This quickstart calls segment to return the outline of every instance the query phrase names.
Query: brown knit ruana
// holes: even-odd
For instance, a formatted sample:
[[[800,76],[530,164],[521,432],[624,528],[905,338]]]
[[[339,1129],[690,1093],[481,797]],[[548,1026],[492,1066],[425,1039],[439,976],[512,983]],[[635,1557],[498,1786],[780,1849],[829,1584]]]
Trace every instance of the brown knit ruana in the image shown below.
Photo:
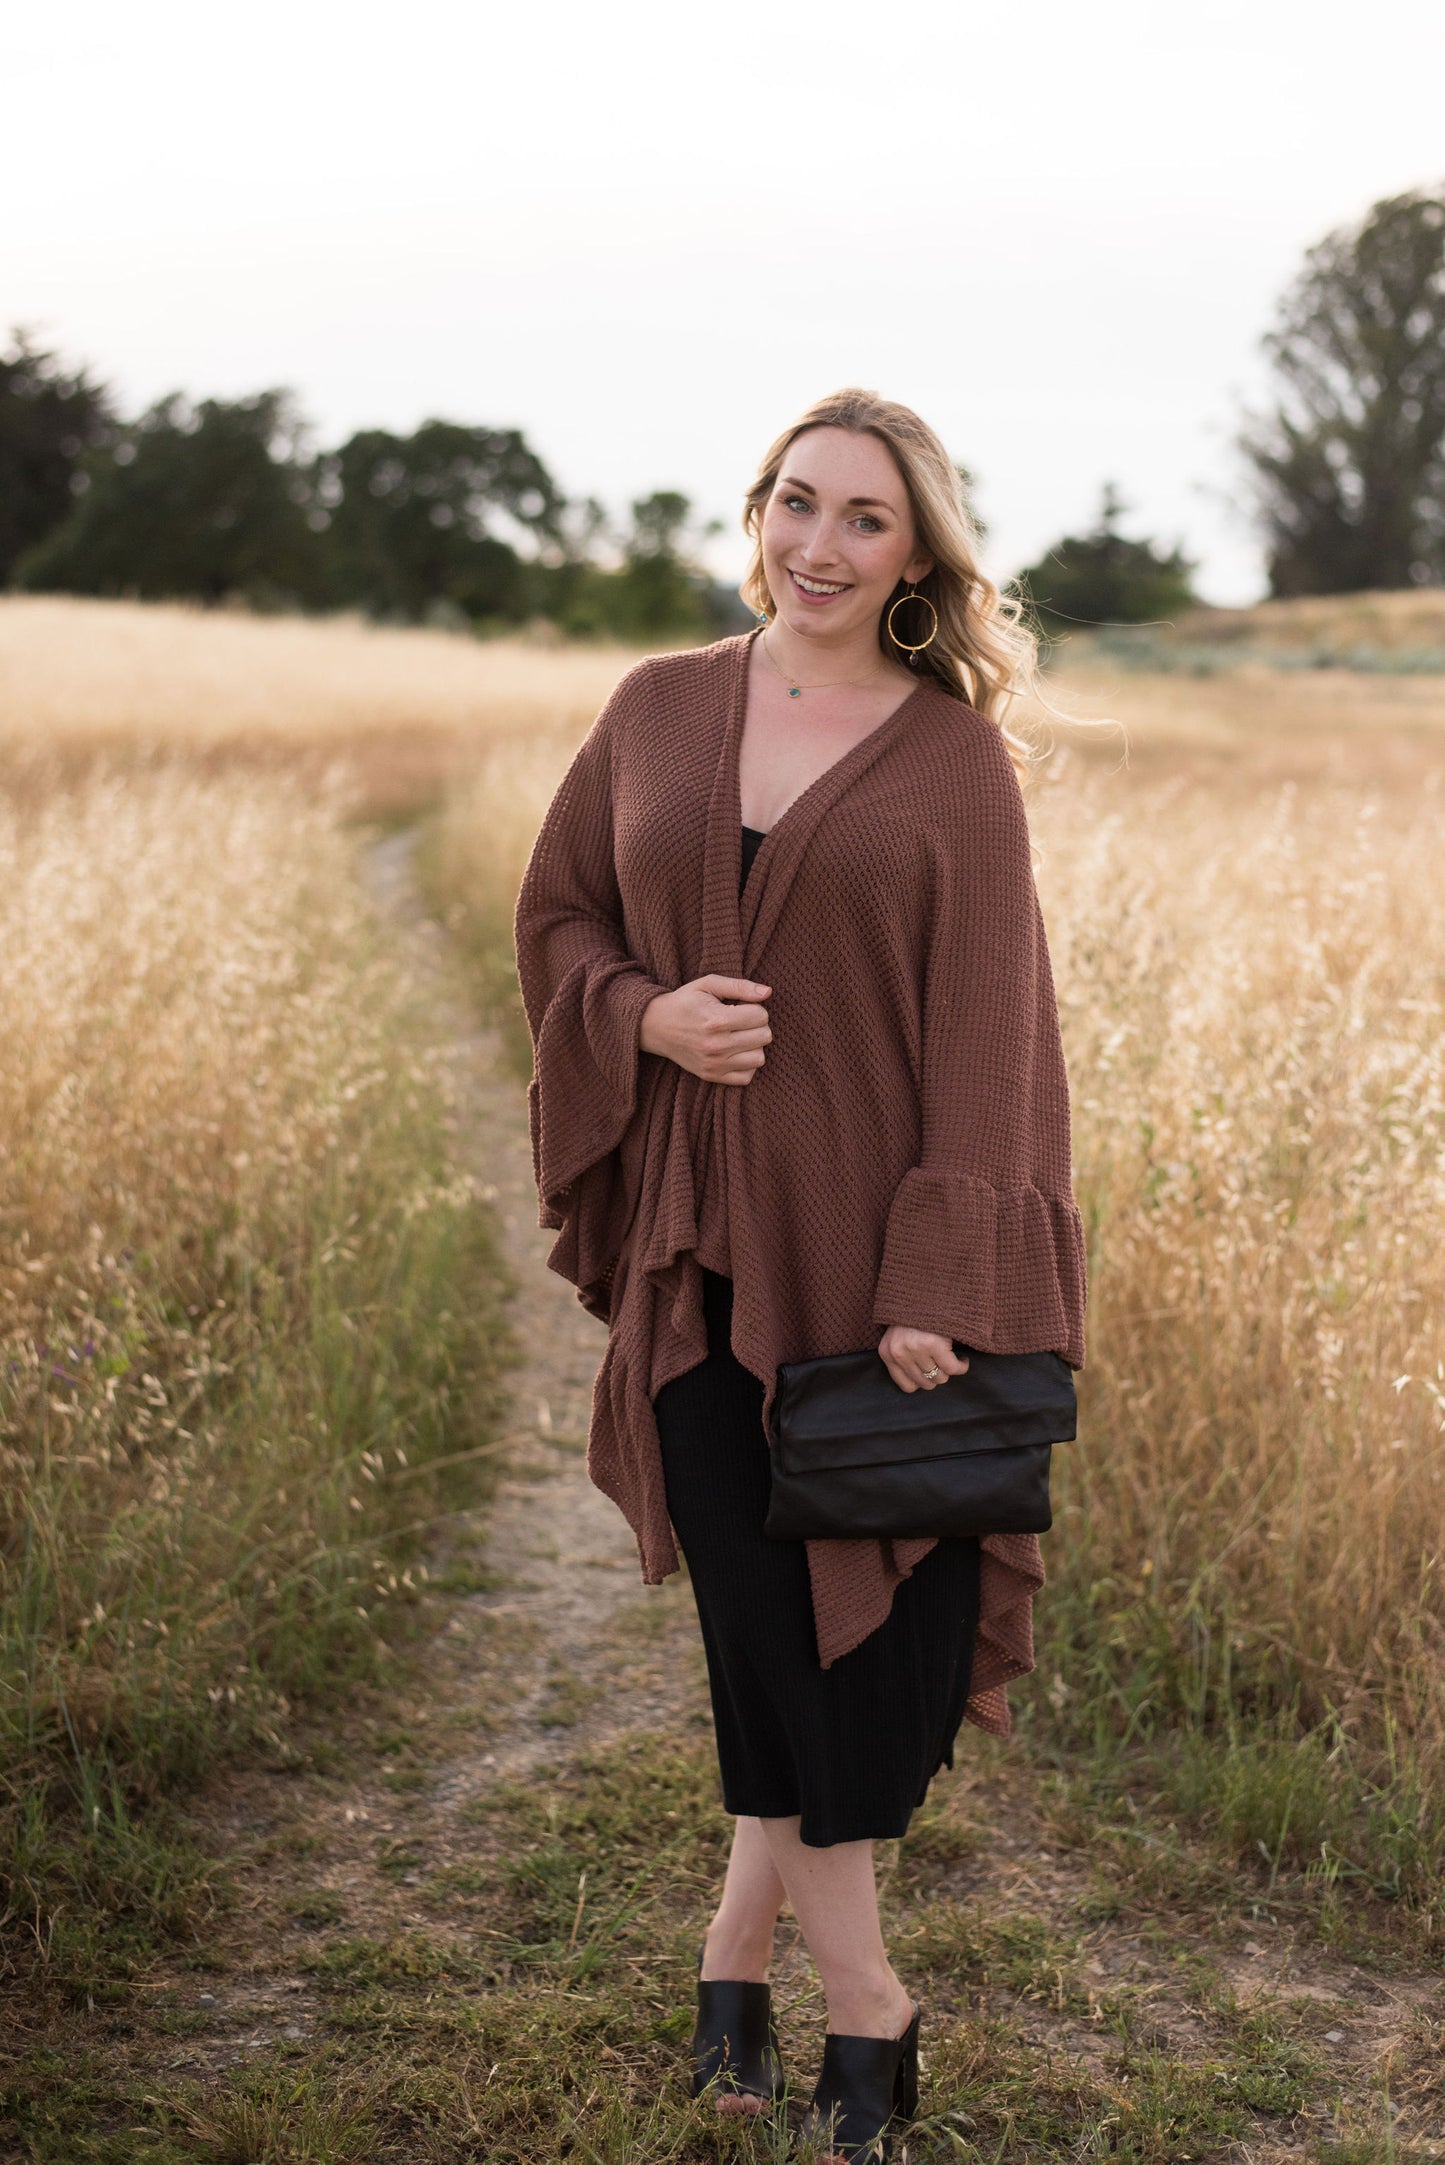
[[[539,831],[517,899],[518,972],[535,1051],[529,1105],[540,1224],[559,1233],[547,1259],[610,1330],[593,1395],[588,1470],[633,1527],[646,1583],[678,1568],[651,1400],[665,1383],[706,1356],[701,1265],[734,1278],[733,1352],[763,1382],[766,1431],[780,1363],[873,1345],[896,1322],[1000,1353],[1055,1349],[1077,1369],[1084,1365],[1085,1245],[1071,1186],[1069,1103],[1055,995],[1021,792],[998,726],[927,681],[802,792],[767,832],[739,901],[741,822],[738,769],[752,633],[644,660],[623,677],[574,758]],[[643,1011],[654,996],[711,971],[770,985],[765,1063],[746,1085],[711,1084],[638,1044]],[[1000,1734],[1009,1728],[1005,1684],[1033,1667],[1032,1602],[1044,1576],[1034,1536],[986,1537],[969,1719]],[[808,1544],[819,1658],[825,1668],[876,1629],[929,1540]]]

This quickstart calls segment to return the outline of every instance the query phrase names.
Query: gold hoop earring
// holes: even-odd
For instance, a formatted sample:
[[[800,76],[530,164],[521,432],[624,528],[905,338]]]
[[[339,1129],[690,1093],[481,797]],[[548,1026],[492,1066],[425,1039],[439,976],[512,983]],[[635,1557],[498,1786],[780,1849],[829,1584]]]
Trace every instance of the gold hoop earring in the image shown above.
[[[916,655],[930,645],[936,636],[939,626],[938,613],[929,598],[919,593],[911,583],[907,594],[896,599],[887,614],[886,625],[888,635],[893,643],[910,654],[910,666],[916,666]],[[897,609],[905,601],[917,600],[929,608],[932,619],[932,627],[926,640],[912,646],[898,638],[893,629],[893,618]]]

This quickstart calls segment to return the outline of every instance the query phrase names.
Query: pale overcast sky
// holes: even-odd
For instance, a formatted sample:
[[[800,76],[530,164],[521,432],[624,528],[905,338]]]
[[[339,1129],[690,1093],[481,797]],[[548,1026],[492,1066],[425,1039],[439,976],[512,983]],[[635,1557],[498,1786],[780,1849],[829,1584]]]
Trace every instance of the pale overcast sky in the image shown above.
[[[1206,10],[1141,0],[978,7],[970,1],[703,10],[676,0],[616,0],[608,7],[255,0],[237,12],[173,0],[74,0],[61,19],[14,10],[7,37],[0,329],[22,322],[109,379],[129,407],[174,388],[224,396],[289,383],[327,441],[366,423],[405,429],[430,414],[522,427],[569,494],[597,493],[615,509],[655,487],[679,486],[730,528],[713,561],[739,570],[738,500],[767,440],[815,395],[857,381],[916,405],[978,476],[992,571],[1002,577],[1093,514],[1106,477],[1136,506],[1132,528],[1184,543],[1212,600],[1252,599],[1263,582],[1229,441],[1240,401],[1262,385],[1257,340],[1305,247],[1382,196],[1445,177],[1445,9],[1438,0],[1218,0]]]

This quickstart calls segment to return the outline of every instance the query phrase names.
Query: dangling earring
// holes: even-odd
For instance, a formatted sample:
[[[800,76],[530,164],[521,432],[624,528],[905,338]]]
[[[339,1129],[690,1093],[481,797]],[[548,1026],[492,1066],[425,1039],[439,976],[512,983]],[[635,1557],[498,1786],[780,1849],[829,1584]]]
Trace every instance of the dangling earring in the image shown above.
[[[910,667],[917,669],[917,655],[931,644],[937,633],[939,624],[938,613],[929,598],[919,593],[914,585],[910,582],[907,594],[896,599],[888,611],[886,622],[888,635],[895,645],[908,652]],[[897,609],[905,600],[918,601],[929,608],[932,619],[932,627],[927,638],[913,647],[898,638],[893,629],[893,618]]]

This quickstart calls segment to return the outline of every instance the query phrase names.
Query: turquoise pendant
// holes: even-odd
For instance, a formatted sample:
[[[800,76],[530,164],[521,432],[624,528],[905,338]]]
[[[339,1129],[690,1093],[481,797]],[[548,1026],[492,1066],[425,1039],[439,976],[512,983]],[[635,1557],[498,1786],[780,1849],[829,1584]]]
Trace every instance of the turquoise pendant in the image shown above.
[[[794,687],[789,690],[788,697],[795,699],[801,695],[801,687]]]

